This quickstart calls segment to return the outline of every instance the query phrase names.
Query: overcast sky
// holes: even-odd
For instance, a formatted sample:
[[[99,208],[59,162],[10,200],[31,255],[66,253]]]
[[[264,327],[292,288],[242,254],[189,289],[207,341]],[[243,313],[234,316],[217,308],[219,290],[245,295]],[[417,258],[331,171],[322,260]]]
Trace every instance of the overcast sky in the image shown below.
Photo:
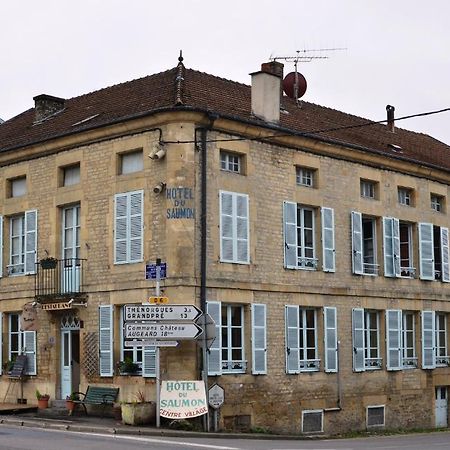
[[[275,56],[295,56],[297,50],[345,47],[344,51],[310,52],[310,56],[329,56],[299,64],[299,70],[306,78],[309,84],[304,100],[374,120],[385,120],[387,104],[395,105],[397,117],[450,107],[450,2],[446,0],[291,0],[228,0],[219,2],[212,0],[71,0],[3,0],[0,10],[0,118],[8,119],[33,106],[32,97],[43,93],[68,98],[174,67],[181,48],[186,67],[248,84],[251,80],[248,74],[259,69],[261,63]],[[398,122],[397,126],[428,134],[450,145],[450,112]],[[293,63],[285,63],[285,74],[293,70]]]

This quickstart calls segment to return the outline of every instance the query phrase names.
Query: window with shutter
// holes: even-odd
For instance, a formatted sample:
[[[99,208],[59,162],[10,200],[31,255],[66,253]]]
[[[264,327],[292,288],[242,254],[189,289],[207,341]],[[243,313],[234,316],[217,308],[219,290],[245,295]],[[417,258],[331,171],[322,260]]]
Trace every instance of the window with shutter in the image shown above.
[[[3,365],[3,357],[2,359],[3,353],[3,314],[4,313],[0,312],[0,375],[2,375]]]
[[[415,342],[416,341],[415,334],[415,314],[412,312],[403,312],[402,315],[402,368],[414,368],[418,367],[417,360]]]
[[[154,347],[149,346],[146,350],[141,346],[131,345],[133,346],[128,346],[127,344],[136,339],[129,339],[125,337],[125,321],[124,312],[125,306],[120,309],[120,334],[121,344],[120,361],[134,363],[126,365],[123,369],[119,367],[120,373],[137,375],[142,374],[143,376],[152,377],[152,374],[155,369],[155,358]],[[146,363],[146,367],[144,371],[144,363]],[[147,350],[147,355],[143,353]],[[146,355],[148,359],[145,361]],[[129,369],[133,369],[132,373]],[[136,304],[137,306],[141,304]]]
[[[365,339],[364,316],[364,310],[359,308],[352,309],[352,329],[353,351],[353,369],[355,372],[364,371],[365,369]]]
[[[300,372],[299,357],[299,319],[298,306],[293,306],[287,305],[285,308],[286,339],[286,373],[291,374],[296,374]]]
[[[26,374],[29,375],[37,375],[36,364],[36,331],[22,331],[20,325],[20,314],[16,313],[11,314],[9,314],[8,323],[9,326],[8,331],[9,345],[8,358],[11,362],[19,355],[26,355],[27,359]]]
[[[352,270],[354,274],[363,274],[363,249],[362,226],[362,215],[358,212],[352,211],[351,216],[352,238]]]
[[[384,264],[384,272],[386,277],[395,277],[394,260],[394,247],[393,224],[393,218],[387,217],[383,217],[383,236]]]
[[[32,274],[36,272],[35,265],[37,258],[37,210],[25,211],[25,274]]]
[[[245,264],[249,264],[249,204],[248,195],[231,192],[220,191],[220,250],[221,248],[220,258],[221,262]]]
[[[434,260],[433,225],[429,223],[419,223],[419,246],[420,268],[420,279],[425,280],[434,280]]]
[[[450,261],[449,262],[450,257],[449,250],[449,229],[445,227],[440,228],[441,234],[440,232],[441,242],[441,280],[444,282],[450,282],[450,269],[449,265]]]
[[[334,208],[321,207],[322,228],[323,266],[323,271],[328,272],[335,272],[335,243],[334,220]]]
[[[422,311],[422,369],[431,369],[435,368],[435,315],[434,311]]]
[[[37,375],[36,358],[36,331],[23,331],[23,342],[24,346],[23,350],[23,354],[25,354],[27,358],[26,369],[25,373],[28,375]]]
[[[207,351],[208,371],[208,376],[216,376],[222,374],[222,358],[221,351],[222,347],[221,324],[221,302],[207,301],[207,313],[211,316],[214,321],[216,330],[216,337],[211,346]]]
[[[140,349],[143,353],[142,364],[142,375],[147,378],[152,376],[152,378],[156,377],[156,348],[153,346],[146,346]]]
[[[324,333],[325,366],[325,372],[338,372],[338,359],[337,326],[337,311],[335,307],[324,307],[324,324],[325,328]]]
[[[101,305],[99,308],[99,352],[100,360],[99,364],[100,368],[100,376],[105,377],[113,376],[113,306],[109,305]]]
[[[267,374],[267,355],[266,332],[266,304],[251,304],[252,326],[252,374],[256,375]]]
[[[3,216],[0,215],[0,277],[4,276],[3,275]]]
[[[409,223],[399,222],[399,235],[400,269],[400,276],[403,277],[412,278],[415,276],[416,270],[413,263],[413,252],[412,225]]]
[[[436,312],[435,315],[435,363],[436,367],[446,367],[449,365],[450,361],[447,350],[447,315],[444,313],[440,313]]]
[[[401,359],[401,320],[402,314],[401,310],[386,310],[386,326],[387,348],[387,370],[400,370],[402,366]]]
[[[117,264],[139,262],[143,260],[143,191],[136,191],[115,195],[115,204],[114,208],[115,214],[114,223],[115,221],[114,236],[114,262]]]
[[[293,269],[297,269],[297,204],[292,202],[285,201],[283,204],[283,212],[284,234],[284,264],[286,268]]]

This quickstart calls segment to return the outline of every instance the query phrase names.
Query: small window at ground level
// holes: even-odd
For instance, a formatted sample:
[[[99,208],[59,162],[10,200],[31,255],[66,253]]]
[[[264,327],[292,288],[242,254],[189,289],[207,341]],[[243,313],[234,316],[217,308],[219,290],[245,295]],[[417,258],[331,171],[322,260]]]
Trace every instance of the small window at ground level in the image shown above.
[[[143,153],[142,149],[137,151],[130,152],[128,153],[124,153],[120,155],[120,166],[119,173],[123,175],[137,172],[143,170]]]
[[[372,181],[366,180],[361,180],[360,185],[360,191],[361,197],[373,199],[377,198],[376,197],[376,185],[377,183]]]
[[[431,209],[438,212],[443,212],[444,210],[444,197],[439,195],[433,194],[432,193],[430,198],[431,204]]]
[[[222,150],[220,153],[220,166],[221,170],[235,173],[242,174],[243,172],[243,159],[242,155]]]
[[[316,433],[323,432],[323,410],[306,410],[302,412],[302,433]]]
[[[385,408],[384,404],[379,406],[368,406],[367,409],[367,427],[381,427],[385,425]]]
[[[10,197],[20,197],[26,194],[27,192],[26,179],[25,175],[24,177],[21,177],[9,180],[9,189]]]
[[[302,167],[297,167],[296,170],[296,181],[297,185],[299,185],[309,187],[314,187],[315,184],[314,181],[315,170],[310,168]]]

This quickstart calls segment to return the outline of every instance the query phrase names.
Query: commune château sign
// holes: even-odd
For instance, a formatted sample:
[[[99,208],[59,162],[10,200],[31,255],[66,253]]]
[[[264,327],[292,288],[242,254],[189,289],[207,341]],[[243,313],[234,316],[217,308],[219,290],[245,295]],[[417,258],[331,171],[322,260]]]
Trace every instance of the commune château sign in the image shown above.
[[[125,323],[125,337],[133,339],[155,339],[180,340],[195,339],[203,333],[202,328],[193,323],[157,323],[153,324],[149,323]]]
[[[194,305],[156,305],[151,304],[147,305],[125,305],[125,322],[134,321],[195,321],[202,313],[202,311]]]

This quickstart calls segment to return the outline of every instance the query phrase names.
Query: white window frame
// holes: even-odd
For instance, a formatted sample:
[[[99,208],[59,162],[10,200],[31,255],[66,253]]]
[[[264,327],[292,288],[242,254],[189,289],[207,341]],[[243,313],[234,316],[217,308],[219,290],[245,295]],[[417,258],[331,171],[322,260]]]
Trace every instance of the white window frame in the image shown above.
[[[244,323],[244,306],[237,304],[223,304],[222,302],[221,309],[222,318],[221,325],[221,334],[222,338],[221,347],[221,354],[222,374],[239,373],[245,373],[247,368],[247,362],[245,359],[245,346]],[[232,325],[232,315],[233,309],[239,309],[240,315],[240,325]],[[240,346],[233,346],[232,337],[235,330],[240,330]],[[241,358],[237,359],[233,359],[233,352],[240,353]],[[225,324],[224,315],[227,319]]]
[[[26,375],[37,375],[36,354],[36,331],[23,331],[20,326],[21,314],[19,313],[10,313],[8,316],[8,359],[11,361],[20,355],[26,355],[29,363],[31,357],[33,369],[30,370],[28,363],[25,371]],[[26,349],[27,335],[32,338],[35,347],[30,350]],[[13,350],[12,345],[12,335],[17,335],[17,344],[18,348]],[[12,324],[13,316],[17,323],[17,331],[12,332]]]
[[[408,206],[412,206],[412,190],[407,188],[399,187],[398,188],[398,203],[401,205]]]
[[[383,427],[385,426],[386,416],[385,418],[386,414],[385,405],[370,405],[366,407],[366,427],[368,428],[372,428]],[[379,409],[377,408],[382,408],[383,410],[383,424],[369,425],[369,410],[372,409]]]
[[[450,364],[450,359],[448,355],[448,346],[447,323],[447,314],[439,312],[435,312],[435,363],[436,367],[446,367]]]
[[[430,205],[431,209],[437,212],[443,212],[444,200],[444,196],[439,195],[435,194],[431,194],[430,197]]]
[[[81,218],[80,209],[80,204],[69,206],[62,208],[62,259],[72,259],[75,264],[79,265],[80,251],[80,222]],[[69,224],[67,218],[67,213],[72,210],[72,219]],[[68,235],[70,235],[71,242],[68,242]],[[69,261],[67,264],[72,265]]]
[[[315,169],[313,169],[301,166],[297,166],[296,169],[296,184],[298,185],[312,188],[315,187]]]
[[[377,264],[377,229],[376,225],[377,221],[376,218],[364,216],[362,216],[362,224],[361,228],[362,242],[363,273],[365,275],[374,276],[378,275],[379,264]],[[365,231],[365,223],[369,222],[371,223],[372,236],[367,237]],[[368,250],[368,241],[372,242],[372,255],[369,254]]]
[[[399,228],[400,262],[400,277],[405,278],[415,278],[416,268],[414,267],[413,254],[413,228],[412,224],[399,221]],[[407,228],[407,241],[402,240],[402,229]],[[402,254],[404,247],[407,247],[408,258],[402,258]]]
[[[239,174],[242,174],[242,155],[228,151],[224,150],[220,150],[220,169],[223,171]]]
[[[322,409],[319,409],[315,410],[303,410],[302,413],[302,432],[303,434],[316,433],[323,433],[323,424],[324,410]],[[317,414],[320,413],[321,415],[321,428],[320,430],[310,431],[305,431],[304,429],[304,425],[305,415],[312,414]]]
[[[119,154],[120,160],[120,175],[126,175],[142,171],[144,167],[143,161],[143,150],[142,149],[133,151],[129,152]]]
[[[25,271],[25,233],[26,235],[25,226],[25,215],[23,213],[19,215],[11,216],[9,220],[10,224],[9,257],[8,274],[11,276],[24,275]],[[16,245],[18,249],[17,253],[13,253],[14,244],[12,240],[17,240],[18,244]],[[19,224],[18,227],[20,228],[17,232],[13,230],[16,220]]]
[[[299,269],[310,270],[317,270],[317,264],[315,234],[316,227],[315,222],[315,209],[313,208],[304,206],[300,204],[297,204],[297,266]],[[312,247],[305,245],[306,237],[306,233],[311,231],[312,239]],[[305,226],[305,213],[311,213],[311,228]],[[312,256],[306,256],[306,251],[312,252]]]
[[[407,369],[418,368],[418,360],[416,350],[416,322],[415,324],[416,317],[414,312],[406,311],[402,311],[402,338],[401,346],[402,368]],[[412,342],[412,346],[408,346],[408,334]],[[411,323],[409,324],[412,326],[408,326],[409,318]]]
[[[144,353],[144,347],[142,346],[125,347],[125,327],[124,310],[125,306],[120,307],[120,361],[124,361],[126,357],[131,356],[132,361],[139,366],[139,370],[134,374],[139,375],[143,374],[142,373],[142,368]],[[138,339],[129,339],[135,341]]]
[[[360,194],[362,198],[371,199],[375,199],[376,197],[376,182],[368,180],[361,180],[360,183]]]

